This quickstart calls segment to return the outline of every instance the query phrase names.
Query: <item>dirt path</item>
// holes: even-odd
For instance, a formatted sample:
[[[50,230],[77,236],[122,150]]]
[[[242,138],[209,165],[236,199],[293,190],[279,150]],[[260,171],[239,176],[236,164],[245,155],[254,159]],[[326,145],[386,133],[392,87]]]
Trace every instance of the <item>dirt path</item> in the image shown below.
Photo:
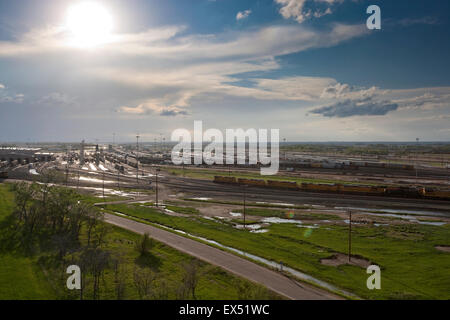
[[[257,264],[235,255],[185,237],[145,224],[128,219],[109,214],[105,214],[105,221],[111,224],[142,234],[148,232],[152,238],[178,250],[217,266],[246,279],[261,284],[274,291],[290,299],[297,300],[318,300],[341,299],[340,297],[326,291],[301,283],[292,280],[279,273],[263,267]]]

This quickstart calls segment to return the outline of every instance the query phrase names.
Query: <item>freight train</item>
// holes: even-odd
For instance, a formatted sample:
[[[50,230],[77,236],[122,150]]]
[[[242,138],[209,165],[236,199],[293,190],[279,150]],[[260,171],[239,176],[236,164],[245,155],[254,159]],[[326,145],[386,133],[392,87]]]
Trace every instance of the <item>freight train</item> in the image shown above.
[[[219,183],[254,186],[266,188],[313,192],[322,192],[346,194],[396,197],[419,198],[447,200],[450,200],[450,190],[445,190],[429,188],[417,187],[380,186],[354,185],[332,184],[326,184],[304,183],[298,184],[297,182],[289,181],[264,180],[260,179],[247,179],[231,177],[215,176],[214,178],[214,182]]]
[[[337,169],[356,170],[363,167],[366,168],[380,168],[402,170],[414,170],[414,165],[404,164],[389,163],[375,162],[353,161],[323,161],[321,162],[300,160],[302,161],[298,161],[288,162],[282,163],[283,166],[293,168],[298,168],[333,169]]]

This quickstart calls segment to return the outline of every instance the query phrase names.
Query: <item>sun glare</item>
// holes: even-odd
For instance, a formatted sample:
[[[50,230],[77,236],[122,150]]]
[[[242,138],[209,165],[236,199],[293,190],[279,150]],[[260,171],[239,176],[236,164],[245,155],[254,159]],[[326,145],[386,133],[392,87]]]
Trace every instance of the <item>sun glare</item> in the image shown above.
[[[83,2],[72,6],[67,10],[66,27],[70,35],[70,44],[79,47],[86,48],[90,48],[110,42],[112,34],[111,34],[113,27],[113,20],[111,15],[106,8],[99,4],[94,2]]]

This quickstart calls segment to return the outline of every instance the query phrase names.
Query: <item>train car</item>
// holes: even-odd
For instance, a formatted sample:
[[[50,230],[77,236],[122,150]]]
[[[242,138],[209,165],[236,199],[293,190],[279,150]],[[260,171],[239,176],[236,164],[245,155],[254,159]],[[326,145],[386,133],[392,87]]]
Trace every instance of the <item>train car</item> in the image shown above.
[[[342,194],[343,193],[352,194],[357,194],[362,195],[360,194],[367,195],[384,195],[385,191],[385,189],[376,187],[361,185],[343,185],[341,189]]]
[[[6,171],[1,171],[0,174],[0,179],[7,179],[8,177],[8,172]]]
[[[430,188],[424,188],[424,197],[426,198],[444,200],[450,200],[450,190],[442,190]]]
[[[384,186],[371,186],[368,194],[371,195],[378,195],[380,196],[385,195],[386,191],[386,187]]]
[[[386,189],[386,195],[391,196],[403,197],[414,198],[418,198],[423,196],[423,188],[407,187],[402,187],[404,186],[398,187],[392,186],[388,186]]]
[[[124,167],[123,165],[115,164],[115,169],[122,173],[123,174],[125,170],[124,171]]]
[[[215,176],[214,178],[214,182],[216,183],[220,183],[235,184],[237,183],[237,181],[235,177],[216,176]]]
[[[265,186],[267,185],[265,180],[257,179],[251,179],[239,178],[237,181],[239,184],[246,185],[263,187],[267,187]]]
[[[296,182],[288,181],[282,181],[268,180],[267,182],[267,186],[271,188],[287,189],[292,190],[298,190],[299,188]]]
[[[302,183],[301,186],[301,190],[315,192],[339,192],[341,187],[339,184],[318,184],[306,183]]]
[[[131,167],[136,168],[138,167],[138,163],[137,163],[136,159],[128,157],[126,163],[131,166]]]

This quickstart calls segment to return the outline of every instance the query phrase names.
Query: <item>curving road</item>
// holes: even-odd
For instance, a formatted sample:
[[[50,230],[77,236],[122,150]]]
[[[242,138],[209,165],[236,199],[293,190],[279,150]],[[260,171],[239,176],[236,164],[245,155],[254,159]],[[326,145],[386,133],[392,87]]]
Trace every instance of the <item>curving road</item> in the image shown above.
[[[295,281],[276,272],[240,257],[213,247],[179,235],[149,225],[125,218],[105,213],[105,221],[109,223],[140,234],[148,233],[153,238],[169,246],[209,263],[220,267],[232,273],[249,280],[263,285],[273,291],[290,299],[297,300],[318,300],[341,299],[340,297],[321,289]]]

